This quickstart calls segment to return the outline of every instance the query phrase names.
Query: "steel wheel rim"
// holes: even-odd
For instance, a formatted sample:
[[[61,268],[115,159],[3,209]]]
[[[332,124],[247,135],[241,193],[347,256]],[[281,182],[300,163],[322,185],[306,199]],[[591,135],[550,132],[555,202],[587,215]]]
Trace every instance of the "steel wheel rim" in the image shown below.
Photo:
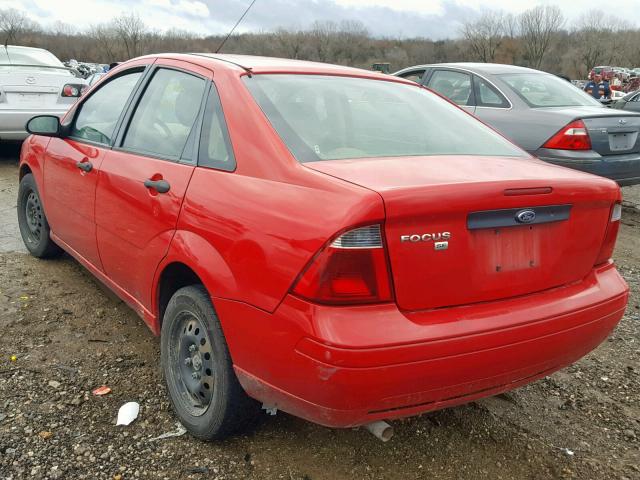
[[[181,312],[174,326],[170,345],[171,353],[171,373],[173,377],[173,382],[178,391],[176,400],[191,416],[201,416],[207,411],[213,400],[215,387],[214,360],[212,345],[204,322],[190,312]]]
[[[27,241],[32,244],[38,244],[41,240],[43,225],[43,217],[42,208],[38,197],[35,192],[32,190],[28,192],[24,208],[27,230]]]

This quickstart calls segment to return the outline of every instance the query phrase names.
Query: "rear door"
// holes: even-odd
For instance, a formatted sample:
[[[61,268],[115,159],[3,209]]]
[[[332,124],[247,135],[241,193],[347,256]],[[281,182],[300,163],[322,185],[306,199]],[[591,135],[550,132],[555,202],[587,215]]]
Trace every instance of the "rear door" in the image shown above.
[[[474,75],[473,80],[474,95],[476,107],[475,114],[479,119],[504,133],[511,131],[510,125],[514,123],[514,118],[511,104],[504,94],[494,85],[484,78]]]
[[[472,83],[472,76],[470,73],[446,69],[434,69],[426,80],[426,86],[449,99],[470,113],[475,113],[475,101]]]
[[[106,155],[100,172],[96,196],[96,218],[98,247],[106,274],[119,286],[140,301],[150,291],[150,283],[157,265],[165,255],[175,230],[184,195],[194,169],[197,137],[203,101],[212,77],[212,72],[186,62],[158,59],[149,75],[148,80],[127,114],[113,150]]]
[[[110,150],[119,120],[122,116],[126,104],[140,82],[146,65],[142,64],[128,69],[113,77],[101,87],[93,92],[75,110],[71,119],[70,134],[67,138],[52,138],[48,145],[45,155],[44,170],[44,196],[48,219],[54,234],[87,261],[100,270],[101,264],[97,249],[94,211],[96,184],[104,155]]]

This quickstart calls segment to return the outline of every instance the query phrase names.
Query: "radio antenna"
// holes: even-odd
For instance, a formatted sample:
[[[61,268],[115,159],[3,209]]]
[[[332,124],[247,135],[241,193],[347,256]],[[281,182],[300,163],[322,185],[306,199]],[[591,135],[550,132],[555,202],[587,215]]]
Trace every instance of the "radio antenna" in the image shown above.
[[[256,1],[257,0],[252,0],[251,2],[242,15],[218,47],[215,51],[215,53],[219,53],[222,48],[226,42],[230,37],[236,28],[244,18],[252,7]]]

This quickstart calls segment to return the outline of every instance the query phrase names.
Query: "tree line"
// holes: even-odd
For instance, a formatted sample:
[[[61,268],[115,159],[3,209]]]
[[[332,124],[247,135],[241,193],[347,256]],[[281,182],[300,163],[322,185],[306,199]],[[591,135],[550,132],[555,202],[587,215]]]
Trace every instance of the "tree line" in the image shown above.
[[[374,36],[361,21],[317,22],[304,29],[278,29],[274,31],[235,34],[225,44],[222,52],[272,56],[319,61],[369,68],[374,63],[389,62],[393,71],[415,64],[470,61],[506,63],[531,67],[575,78],[585,78],[592,67],[599,64],[632,67],[640,67],[640,30],[627,21],[598,10],[588,11],[570,24],[557,6],[546,5],[532,8],[518,15],[498,10],[484,10],[472,20],[465,22],[458,32],[452,32],[455,38],[440,40],[425,38],[381,38]],[[31,20],[24,14],[14,9],[0,9],[0,40],[4,44],[24,45],[45,48],[62,60],[75,59],[88,62],[107,63],[124,60],[148,53],[167,52],[215,52],[224,38],[220,35],[199,35],[179,30],[156,31],[148,27],[137,13],[123,14],[109,21],[80,30],[69,24],[58,22],[45,27]]]

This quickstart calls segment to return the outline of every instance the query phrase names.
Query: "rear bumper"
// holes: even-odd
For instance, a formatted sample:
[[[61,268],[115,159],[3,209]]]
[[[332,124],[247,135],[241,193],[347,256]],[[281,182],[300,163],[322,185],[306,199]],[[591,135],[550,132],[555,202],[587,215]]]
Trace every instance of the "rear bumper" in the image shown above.
[[[64,108],[48,109],[37,110],[39,109],[21,110],[0,110],[0,140],[23,140],[29,135],[26,131],[25,127],[27,122],[33,117],[37,115],[54,115],[60,117],[64,116],[71,104]]]
[[[462,403],[518,387],[574,362],[601,343],[623,316],[629,288],[611,264],[593,271],[581,283],[508,300],[407,314],[400,311],[393,305],[337,308],[312,305],[294,297],[287,297],[273,315],[236,302],[214,299],[230,348],[239,380],[249,395],[269,405],[317,423],[334,427],[349,427],[377,420],[409,416]]]
[[[640,184],[640,154],[614,155],[604,156],[604,157],[593,151],[586,151],[588,152],[542,149],[531,153],[542,160],[561,166],[571,168],[601,176],[614,180],[621,186]]]

